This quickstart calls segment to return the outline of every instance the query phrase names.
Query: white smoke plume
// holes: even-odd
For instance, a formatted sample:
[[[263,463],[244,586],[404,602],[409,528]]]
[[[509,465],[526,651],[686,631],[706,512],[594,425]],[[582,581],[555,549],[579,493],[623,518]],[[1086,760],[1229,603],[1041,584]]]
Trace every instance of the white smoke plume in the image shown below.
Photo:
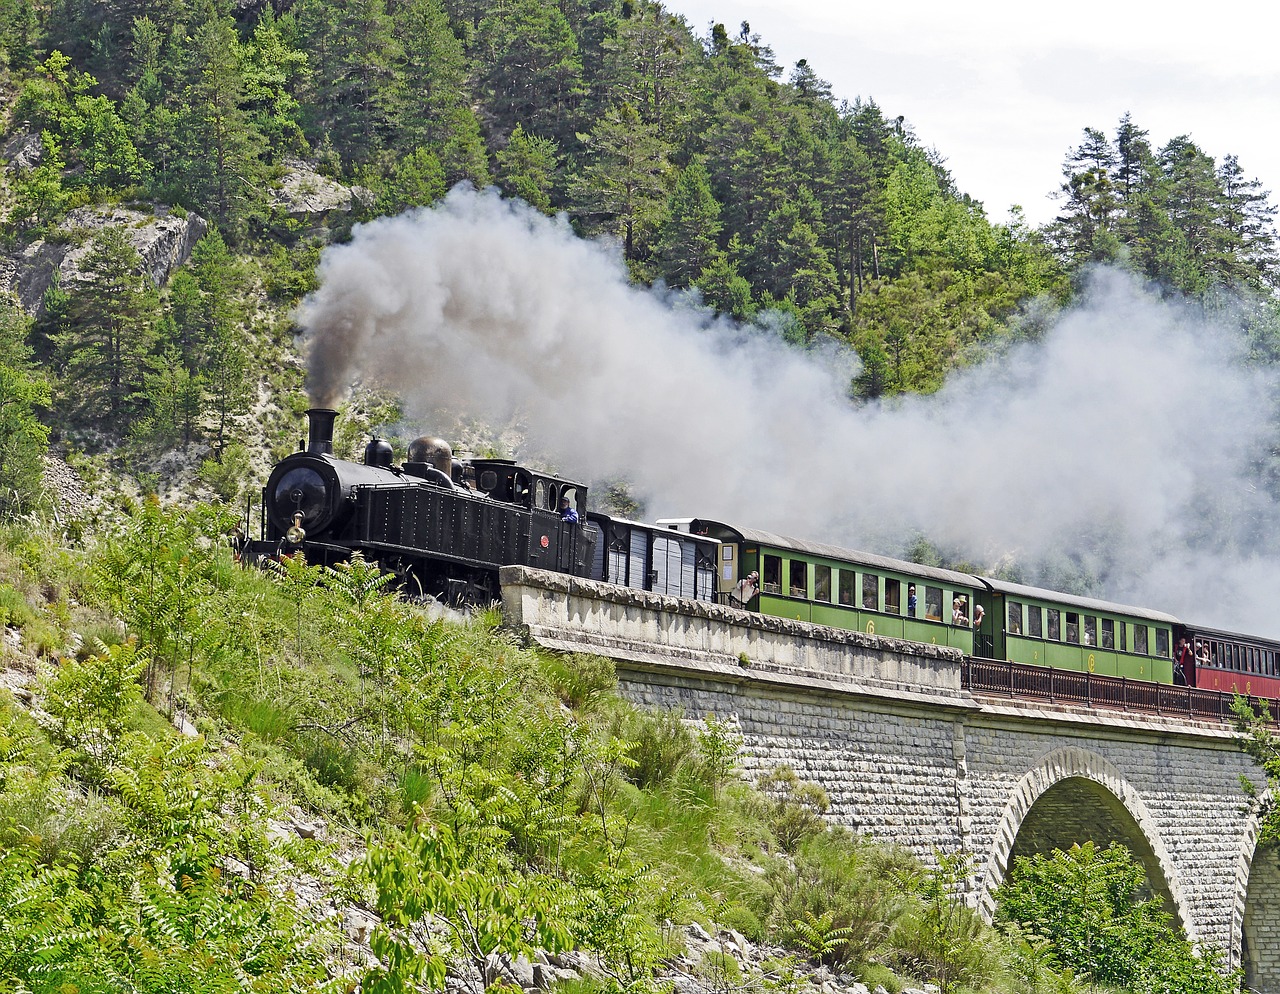
[[[318,404],[333,404],[357,377],[400,393],[410,417],[443,408],[468,417],[504,421],[519,412],[532,440],[565,474],[588,480],[622,477],[630,480],[652,516],[696,515],[889,554],[921,535],[980,567],[1015,560],[1029,583],[1088,576],[1097,595],[1170,611],[1191,622],[1280,636],[1280,513],[1260,474],[1274,437],[1275,374],[1242,366],[1233,335],[1151,296],[1118,272],[1099,272],[1082,300],[1043,336],[957,375],[937,395],[855,408],[846,397],[856,358],[838,351],[801,353],[767,332],[718,321],[672,297],[630,285],[615,246],[578,239],[564,220],[550,220],[522,205],[459,187],[438,206],[358,227],[350,243],[327,250],[320,266],[321,288],[304,303],[299,317],[310,339],[312,395]]]

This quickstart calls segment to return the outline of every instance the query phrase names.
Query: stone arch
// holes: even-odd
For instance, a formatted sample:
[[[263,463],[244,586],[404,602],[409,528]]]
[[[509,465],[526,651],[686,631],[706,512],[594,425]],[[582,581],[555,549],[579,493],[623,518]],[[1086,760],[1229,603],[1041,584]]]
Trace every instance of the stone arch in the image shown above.
[[[1232,915],[1228,965],[1244,969],[1246,988],[1252,990],[1270,990],[1280,988],[1280,945],[1275,922],[1280,919],[1280,862],[1275,851],[1258,848],[1260,824],[1258,808],[1255,804],[1249,812],[1236,863],[1234,904]]]
[[[1099,813],[1115,824],[1128,823],[1127,841],[1137,842],[1135,855],[1143,862],[1154,890],[1163,897],[1190,941],[1197,942],[1199,937],[1177,870],[1165,846],[1154,818],[1141,798],[1116,767],[1102,756],[1080,747],[1063,747],[1045,754],[1021,779],[1012,792],[999,821],[983,875],[979,906],[985,917],[992,918],[995,910],[994,894],[1003,881],[1021,832],[1037,802],[1056,791],[1072,789],[1083,792]]]

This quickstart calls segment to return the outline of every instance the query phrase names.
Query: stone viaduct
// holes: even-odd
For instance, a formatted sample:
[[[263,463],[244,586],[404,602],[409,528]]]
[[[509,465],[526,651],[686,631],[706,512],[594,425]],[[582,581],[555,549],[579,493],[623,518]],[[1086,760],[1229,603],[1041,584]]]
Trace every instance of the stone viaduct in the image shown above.
[[[1243,966],[1251,990],[1280,994],[1280,859],[1257,846],[1257,816],[1239,782],[1242,774],[1260,783],[1260,772],[1239,749],[1231,729],[1218,723],[972,696],[961,685],[961,656],[953,650],[831,629],[511,566],[501,572],[506,622],[546,649],[600,654],[615,661],[621,693],[642,704],[735,718],[744,740],[743,763],[749,774],[786,763],[830,793],[833,819],[872,837],[906,846],[928,864],[941,852],[966,851],[975,859],[970,897],[986,913],[1013,857],[1083,842],[1123,842],[1143,861],[1152,889],[1163,897],[1192,942],[1219,949],[1232,966]]]

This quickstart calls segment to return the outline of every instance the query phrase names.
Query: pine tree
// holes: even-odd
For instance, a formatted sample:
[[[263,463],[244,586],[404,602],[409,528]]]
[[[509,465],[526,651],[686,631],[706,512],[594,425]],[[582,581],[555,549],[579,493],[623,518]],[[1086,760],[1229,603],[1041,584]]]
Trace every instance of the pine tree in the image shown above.
[[[1216,172],[1222,193],[1222,214],[1220,219],[1227,232],[1232,256],[1229,272],[1233,280],[1255,286],[1274,285],[1280,275],[1275,272],[1277,260],[1274,220],[1277,208],[1270,203],[1269,195],[1257,178],[1247,179],[1235,155],[1226,155]]]
[[[701,161],[694,161],[682,171],[668,202],[666,216],[659,229],[655,247],[655,252],[661,274],[671,286],[684,287],[694,281],[713,260],[717,251],[717,237],[721,231],[720,206],[712,195],[709,175]]]
[[[141,258],[121,227],[111,226],[100,230],[80,264],[84,282],[69,296],[68,325],[56,340],[61,368],[60,403],[78,418],[119,429],[124,427],[128,416],[139,411],[146,375],[152,371],[158,298],[154,287],[142,272]]]
[[[1113,230],[1119,208],[1119,197],[1111,175],[1118,162],[1115,150],[1103,132],[1093,128],[1085,128],[1085,141],[1071,151],[1063,165],[1064,182],[1060,186],[1059,195],[1065,202],[1064,209],[1053,226],[1052,236],[1064,258],[1074,262],[1106,260],[1115,258],[1119,249],[1119,242]]]
[[[626,259],[633,261],[647,253],[648,241],[659,221],[666,202],[669,146],[658,137],[655,127],[641,121],[634,107],[623,105],[598,122],[591,134],[580,136],[590,158],[574,188],[581,214],[593,230],[613,232],[622,242]]]
[[[42,470],[42,458],[47,446],[49,430],[39,419],[37,412],[50,404],[50,391],[47,383],[32,364],[27,338],[31,322],[22,312],[16,300],[0,298],[0,521],[10,514],[28,509],[39,493]]]
[[[497,154],[497,183],[507,195],[520,198],[544,213],[550,213],[552,207],[551,194],[557,162],[556,145],[549,140],[527,134],[519,124],[509,137],[507,146]]]
[[[296,8],[297,23],[313,68],[310,131],[314,142],[326,141],[348,162],[366,162],[376,157],[393,135],[396,108],[401,104],[400,81],[396,68],[401,56],[392,21],[381,0],[304,0]]]
[[[188,145],[183,170],[187,205],[209,215],[221,229],[233,235],[242,234],[253,211],[261,203],[264,171],[260,157],[264,142],[250,115],[244,110],[245,90],[241,67],[242,51],[232,18],[220,16],[198,27],[191,46],[186,97],[188,105],[183,128]]]
[[[1229,231],[1218,222],[1222,211],[1222,196],[1214,161],[1186,136],[1178,136],[1165,145],[1158,154],[1163,177],[1160,189],[1163,207],[1173,227],[1178,231],[1185,246],[1185,262],[1174,284],[1186,292],[1201,293],[1213,283],[1227,277],[1224,261],[1229,255]]]
[[[496,131],[508,134],[518,122],[531,134],[554,140],[562,147],[574,136],[573,115],[582,93],[582,58],[572,28],[558,6],[533,0],[514,0],[496,7],[478,24],[474,54],[485,102],[496,119]]]

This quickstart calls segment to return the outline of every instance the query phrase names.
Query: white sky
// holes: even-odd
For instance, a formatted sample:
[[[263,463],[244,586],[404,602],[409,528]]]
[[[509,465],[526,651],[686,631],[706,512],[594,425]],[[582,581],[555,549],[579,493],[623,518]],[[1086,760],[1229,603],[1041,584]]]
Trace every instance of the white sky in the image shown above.
[[[1157,149],[1175,135],[1186,134],[1219,163],[1226,154],[1236,154],[1247,177],[1256,177],[1280,201],[1280,58],[1280,5],[1260,0],[1221,0],[1206,7],[1096,0],[1059,4],[989,0],[963,3],[922,0],[883,4],[806,0],[664,0],[703,37],[711,21],[721,21],[734,37],[743,19],[773,50],[786,79],[797,59],[805,58],[838,99],[874,98],[889,119],[903,114],[922,144],[942,152],[960,190],[983,202],[992,221],[1005,221],[1010,204],[1021,204],[1030,223],[1051,221],[1059,204],[1047,196],[1061,183],[1061,163],[1088,125],[1111,135],[1126,110]]]

